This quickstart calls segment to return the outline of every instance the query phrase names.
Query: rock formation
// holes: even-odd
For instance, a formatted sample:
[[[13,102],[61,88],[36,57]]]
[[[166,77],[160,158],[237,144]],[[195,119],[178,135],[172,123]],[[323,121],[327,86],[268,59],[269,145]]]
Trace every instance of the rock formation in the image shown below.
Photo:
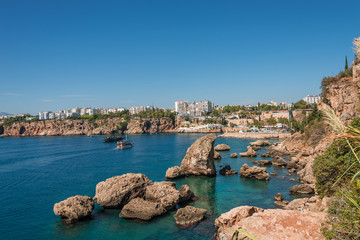
[[[191,145],[187,151],[186,155],[182,161],[180,168],[181,168],[185,175],[206,176],[216,176],[216,171],[213,158],[214,154],[214,147],[213,147],[216,136],[215,134],[209,134],[198,139]]]
[[[220,170],[219,169],[219,174],[222,175],[226,176],[233,175],[237,174],[238,172],[234,170],[231,169],[230,165],[226,165],[225,167]]]
[[[289,189],[290,193],[291,194],[313,194],[315,193],[314,188],[314,187],[309,184],[299,184],[301,185],[296,185]]]
[[[287,162],[282,158],[280,156],[276,156],[272,161],[272,164],[275,166],[287,166]]]
[[[250,145],[253,146],[271,146],[271,143],[268,141],[258,140],[254,142],[250,142]]]
[[[274,205],[280,208],[284,208],[290,203],[287,201],[285,201],[283,195],[281,193],[277,193],[274,197]]]
[[[179,201],[180,197],[179,193],[176,189],[176,187],[175,183],[163,181],[164,182],[155,182],[152,184],[147,186],[146,188],[145,199],[149,201],[158,202],[167,210],[170,210],[176,206],[176,205]]]
[[[258,161],[254,161],[252,162],[260,166],[265,166],[272,165],[272,161],[268,160],[256,160]]]
[[[188,185],[184,184],[186,185],[182,185],[178,191],[179,193],[179,201],[180,203],[185,202],[192,200],[195,196],[195,195]]]
[[[119,176],[109,178],[105,181],[99,182],[96,186],[96,194],[93,200],[99,205],[104,208],[120,208],[131,200],[138,197],[143,197],[145,193],[145,187],[153,183],[143,174],[139,174],[129,173]]]
[[[175,220],[176,220],[176,224],[181,225],[185,225],[187,226],[195,224],[200,221],[204,218],[207,212],[207,210],[206,209],[196,208],[191,206],[187,206],[183,208],[181,208],[179,209],[174,216]]]
[[[219,152],[215,151],[214,152],[214,160],[221,160],[222,157],[221,156]]]
[[[231,155],[230,153],[230,158],[237,158],[237,153],[232,153]]]
[[[133,198],[129,203],[124,206],[119,215],[119,216],[123,218],[134,219],[149,220],[156,216],[163,215],[166,211],[166,209],[158,202],[154,202],[142,199],[143,198]]]
[[[67,199],[55,204],[53,208],[55,215],[59,216],[63,219],[69,223],[73,223],[90,216],[94,208],[94,203],[93,199],[87,196],[83,196],[78,195],[71,197],[67,198]]]
[[[240,176],[245,177],[251,179],[261,180],[265,180],[268,181],[270,177],[268,173],[267,174],[266,169],[264,166],[263,168],[255,166],[251,167],[250,167],[246,164],[245,164],[241,167],[240,172]]]
[[[251,146],[248,146],[247,148],[247,152],[243,153],[239,153],[240,156],[243,157],[256,157],[257,155],[255,151],[253,150]]]
[[[215,151],[229,151],[231,149],[230,146],[229,146],[225,144],[218,144],[215,148],[214,147]]]
[[[260,208],[247,206],[243,206],[232,209],[228,212],[223,214],[215,220],[215,225],[217,229],[216,239],[226,240],[230,240],[233,234],[237,229],[242,228],[250,234],[258,239],[287,239],[291,240],[306,239],[324,239],[321,232],[322,225],[326,220],[326,214],[324,213],[303,212],[291,210],[280,210],[272,209],[264,210]],[[240,232],[239,239],[245,237]]]
[[[184,176],[184,174],[180,167],[179,166],[175,166],[170,168],[166,171],[166,178],[172,179],[179,178]]]

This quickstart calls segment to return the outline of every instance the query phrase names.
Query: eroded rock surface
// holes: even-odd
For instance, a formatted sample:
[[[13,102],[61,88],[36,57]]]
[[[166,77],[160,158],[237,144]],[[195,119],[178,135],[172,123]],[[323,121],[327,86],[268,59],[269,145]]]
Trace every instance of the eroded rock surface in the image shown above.
[[[90,216],[94,208],[94,202],[92,198],[91,197],[85,196],[76,195],[68,198],[60,202],[55,204],[53,208],[55,215],[60,216],[69,223],[73,223],[82,219],[86,218]]]
[[[256,157],[257,155],[255,151],[253,150],[251,146],[248,146],[247,148],[247,152],[241,153],[238,154],[242,157]]]
[[[183,208],[181,208],[179,209],[174,216],[175,220],[176,220],[176,224],[181,225],[185,225],[187,226],[195,224],[200,221],[204,218],[207,212],[207,210],[206,209],[196,208],[191,206],[187,206]]]
[[[134,219],[149,220],[156,216],[158,216],[163,214],[167,211],[166,210],[162,205],[162,204],[158,202],[154,202],[142,199],[143,198],[134,198],[136,199],[132,199],[129,203],[124,206],[119,216],[123,218]]]
[[[179,178],[184,176],[184,174],[180,167],[179,166],[175,166],[170,168],[166,171],[166,178],[172,179]]]
[[[254,142],[250,142],[250,145],[253,146],[271,146],[271,143],[268,141],[258,140]]]
[[[180,196],[179,191],[176,190],[176,186],[175,183],[163,181],[164,182],[155,182],[151,185],[148,185],[146,188],[145,199],[150,201],[157,202],[161,203],[161,204],[166,210],[170,210],[175,207],[178,202],[179,202]]]
[[[296,185],[289,189],[290,193],[291,194],[313,194],[315,193],[314,188],[312,185],[308,184],[299,184],[301,185]]]
[[[231,149],[230,146],[229,146],[225,144],[218,144],[215,148],[214,147],[215,151],[229,151]]]
[[[256,166],[250,167],[246,164],[245,164],[241,167],[240,172],[240,176],[245,177],[250,179],[263,180],[269,180],[270,176],[269,175],[266,171],[266,168],[264,167],[258,167]]]

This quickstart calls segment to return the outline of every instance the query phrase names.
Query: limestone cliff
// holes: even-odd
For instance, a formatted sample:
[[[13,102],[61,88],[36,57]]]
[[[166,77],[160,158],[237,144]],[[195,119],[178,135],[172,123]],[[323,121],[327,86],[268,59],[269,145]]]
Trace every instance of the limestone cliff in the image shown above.
[[[51,120],[31,122],[25,122],[15,123],[9,126],[3,125],[0,124],[0,136],[6,137],[11,136],[49,136],[72,135],[79,135],[92,134],[97,135],[117,133],[121,133],[121,123],[125,123],[125,120],[121,118],[109,118],[107,119],[100,119],[93,122],[86,120]],[[163,119],[137,120],[130,120],[125,131],[130,134],[152,133],[165,132],[174,132],[178,124],[167,118],[161,118]]]

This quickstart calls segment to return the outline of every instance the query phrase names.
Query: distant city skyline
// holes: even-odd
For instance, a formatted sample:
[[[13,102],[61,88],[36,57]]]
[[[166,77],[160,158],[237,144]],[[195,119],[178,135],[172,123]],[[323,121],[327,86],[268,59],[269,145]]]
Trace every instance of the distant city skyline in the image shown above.
[[[354,57],[352,46],[353,39],[360,36],[358,17],[359,1],[303,1],[299,2],[281,1],[180,1],[108,1],[46,1],[36,0],[31,2],[21,1],[0,1],[0,111],[13,114],[26,113],[36,114],[42,111],[53,111],[77,107],[97,107],[101,108],[141,106],[151,105],[164,108],[171,108],[176,100],[200,101],[207,98],[217,105],[243,105],[269,102],[273,100],[291,103],[302,99],[306,96],[319,94],[322,77],[336,74],[344,68],[346,55],[350,64]]]

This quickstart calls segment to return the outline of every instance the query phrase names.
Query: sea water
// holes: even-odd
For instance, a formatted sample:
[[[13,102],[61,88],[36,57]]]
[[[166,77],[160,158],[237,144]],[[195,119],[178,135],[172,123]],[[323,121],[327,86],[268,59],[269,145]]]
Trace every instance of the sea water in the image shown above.
[[[113,176],[129,173],[143,173],[152,181],[165,181],[165,173],[168,168],[180,164],[188,147],[202,134],[158,134],[154,135],[133,135],[128,137],[134,144],[132,149],[116,150],[116,143],[104,143],[102,136],[89,137],[83,136],[41,137],[15,138],[0,138],[0,239],[193,239],[211,239],[215,233],[214,220],[221,214],[241,205],[249,205],[264,208],[275,208],[273,201],[274,194],[281,192],[287,201],[294,198],[288,194],[289,188],[298,182],[289,182],[289,178],[296,178],[296,174],[286,176],[287,170],[280,168],[269,167],[268,172],[273,171],[277,172],[277,176],[271,176],[269,181],[260,181],[241,178],[239,175],[225,176],[218,175],[212,178],[200,177],[188,177],[175,180],[178,189],[183,184],[188,184],[199,199],[189,205],[207,209],[207,217],[197,225],[187,228],[177,226],[173,217],[176,209],[147,222],[119,218],[120,210],[105,210],[96,205],[92,219],[74,224],[66,224],[53,214],[53,205],[71,196],[82,195],[95,196],[95,184]],[[251,161],[263,159],[259,156],[255,158],[230,158],[230,153],[245,152],[247,147],[252,140],[238,139],[218,138],[215,144],[224,143],[231,146],[231,151],[221,152],[222,160],[214,160],[217,170],[228,163],[233,169],[238,171],[243,164],[254,165]],[[268,151],[263,148],[259,153]],[[284,175],[286,180],[279,180]]]

